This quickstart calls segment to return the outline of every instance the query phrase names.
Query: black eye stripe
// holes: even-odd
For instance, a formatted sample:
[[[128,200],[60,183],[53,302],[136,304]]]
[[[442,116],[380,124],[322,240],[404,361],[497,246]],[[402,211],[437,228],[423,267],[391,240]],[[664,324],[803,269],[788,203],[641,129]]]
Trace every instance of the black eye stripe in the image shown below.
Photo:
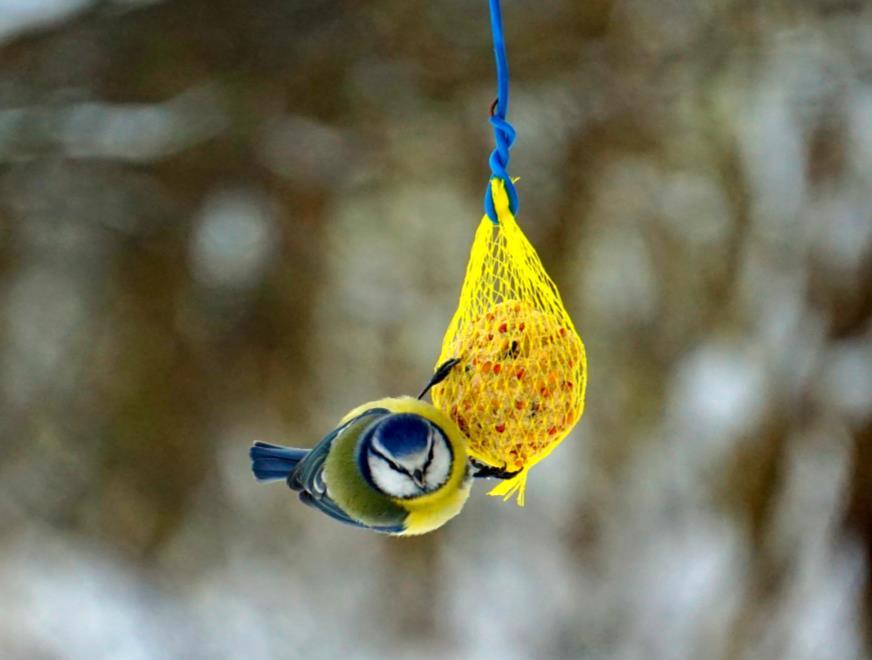
[[[370,450],[374,455],[380,458],[386,462],[392,470],[406,476],[411,477],[411,476],[403,467],[396,463],[376,449],[375,447],[371,445]]]
[[[426,473],[434,457],[435,445],[435,439],[431,437],[430,447],[429,449],[427,459],[423,467],[423,471]]]

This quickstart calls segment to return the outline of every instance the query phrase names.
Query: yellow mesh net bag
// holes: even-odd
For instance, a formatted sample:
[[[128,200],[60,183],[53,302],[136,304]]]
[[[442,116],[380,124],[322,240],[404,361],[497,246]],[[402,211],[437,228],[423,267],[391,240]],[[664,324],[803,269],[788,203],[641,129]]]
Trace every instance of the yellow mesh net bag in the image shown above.
[[[544,269],[538,256],[513,217],[503,181],[495,177],[490,184],[498,224],[492,223],[486,214],[477,228],[457,309],[445,334],[437,367],[448,360],[459,359],[445,380],[432,389],[433,403],[448,414],[469,438],[469,453],[474,460],[494,468],[517,474],[496,486],[489,494],[508,499],[516,494],[518,505],[523,506],[528,469],[546,457],[568,434],[583,413],[587,374],[585,347],[564,307],[557,288]]]

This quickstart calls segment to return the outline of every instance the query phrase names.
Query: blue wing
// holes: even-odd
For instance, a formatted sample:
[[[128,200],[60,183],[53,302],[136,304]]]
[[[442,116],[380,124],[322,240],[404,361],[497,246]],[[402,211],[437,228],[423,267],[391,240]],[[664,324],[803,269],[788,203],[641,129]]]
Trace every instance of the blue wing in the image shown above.
[[[384,408],[372,408],[336,428],[318,442],[299,463],[288,477],[288,484],[291,489],[297,491],[305,490],[316,496],[324,493],[326,489],[323,478],[323,466],[330,451],[333,442],[339,435],[350,427],[369,417],[382,416],[391,412]]]
[[[404,530],[401,525],[382,526],[369,526],[353,519],[329,497],[323,475],[324,464],[334,440],[351,426],[356,425],[370,417],[391,414],[387,408],[373,408],[350,420],[332,431],[315,446],[297,466],[288,478],[288,484],[291,489],[298,492],[301,501],[334,519],[349,525],[384,533],[396,533]]]

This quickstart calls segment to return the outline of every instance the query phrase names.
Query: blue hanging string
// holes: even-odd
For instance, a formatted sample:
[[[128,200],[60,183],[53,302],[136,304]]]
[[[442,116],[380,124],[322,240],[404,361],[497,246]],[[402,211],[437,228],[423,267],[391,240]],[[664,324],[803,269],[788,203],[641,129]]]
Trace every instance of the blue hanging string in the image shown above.
[[[509,208],[515,216],[518,208],[518,198],[516,190],[507,169],[509,163],[510,151],[516,135],[515,129],[506,120],[509,97],[509,76],[499,0],[489,0],[494,50],[496,61],[498,92],[497,100],[491,112],[490,122],[494,131],[496,146],[489,159],[489,163],[492,173],[491,179],[499,179],[504,182],[509,202]],[[493,200],[489,181],[486,191],[484,205],[486,214],[494,224],[499,224]]]

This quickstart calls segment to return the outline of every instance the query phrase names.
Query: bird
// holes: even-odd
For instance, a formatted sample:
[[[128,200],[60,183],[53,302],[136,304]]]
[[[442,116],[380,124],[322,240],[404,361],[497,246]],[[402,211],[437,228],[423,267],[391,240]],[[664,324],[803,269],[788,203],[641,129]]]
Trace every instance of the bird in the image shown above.
[[[474,468],[468,460],[466,437],[449,417],[430,403],[408,396],[384,398],[366,403],[352,410],[342,418],[337,426],[309,450],[257,442],[249,449],[254,475],[260,481],[285,480],[302,502],[343,523],[385,534],[400,536],[420,535],[440,527],[461,511],[470,493]]]
[[[255,441],[249,452],[252,470],[257,481],[285,480],[302,502],[347,525],[396,536],[420,535],[439,528],[459,513],[468,499],[473,478],[511,479],[520,472],[478,462],[468,454],[468,438],[451,418],[435,406],[422,400],[430,389],[444,380],[461,360],[453,357],[440,365],[416,399],[408,396],[389,397],[369,402],[355,408],[345,415],[336,426],[311,449],[292,448]]]

